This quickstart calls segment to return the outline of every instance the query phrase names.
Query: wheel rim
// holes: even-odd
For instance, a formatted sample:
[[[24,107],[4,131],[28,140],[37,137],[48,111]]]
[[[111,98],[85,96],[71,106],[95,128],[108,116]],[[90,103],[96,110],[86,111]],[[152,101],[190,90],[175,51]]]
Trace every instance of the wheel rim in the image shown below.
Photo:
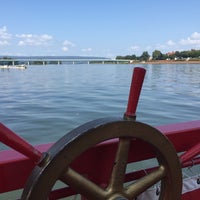
[[[46,200],[55,182],[60,179],[88,199],[133,199],[135,198],[144,191],[159,181],[161,181],[161,191],[159,199],[163,199],[168,200],[173,199],[180,200],[182,183],[181,168],[176,152],[168,139],[157,130],[151,126],[138,122],[127,121],[116,119],[100,119],[85,124],[72,131],[67,134],[52,146],[47,153],[49,155],[47,160],[41,167],[36,166],[32,173],[24,190],[22,196],[23,200],[27,199],[32,200]],[[120,138],[117,152],[115,157],[115,161],[109,183],[108,187],[104,189],[89,180],[69,167],[75,158],[88,149],[102,142],[114,138]],[[140,139],[150,144],[155,148],[159,164],[159,168],[129,186],[125,187],[123,186],[124,181],[130,141],[133,138]]]

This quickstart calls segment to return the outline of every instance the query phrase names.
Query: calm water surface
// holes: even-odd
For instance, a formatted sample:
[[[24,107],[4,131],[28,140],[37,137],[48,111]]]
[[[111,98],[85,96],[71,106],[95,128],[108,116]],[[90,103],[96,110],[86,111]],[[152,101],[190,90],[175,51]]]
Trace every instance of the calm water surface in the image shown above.
[[[57,140],[66,133],[81,124],[97,118],[112,116],[123,116],[126,108],[132,74],[134,65],[87,65],[68,65],[30,66],[25,70],[18,70],[14,69],[6,70],[0,70],[0,103],[1,107],[0,112],[0,121],[33,144],[37,144],[51,142]],[[159,125],[200,119],[200,65],[180,64],[182,65],[144,65],[147,71],[141,96],[137,112],[137,120],[145,122],[154,125]]]

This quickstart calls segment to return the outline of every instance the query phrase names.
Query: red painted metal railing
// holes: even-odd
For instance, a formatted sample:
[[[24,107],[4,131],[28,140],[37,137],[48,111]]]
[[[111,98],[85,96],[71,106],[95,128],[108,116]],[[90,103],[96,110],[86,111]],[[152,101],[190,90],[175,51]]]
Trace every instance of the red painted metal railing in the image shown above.
[[[40,160],[42,155],[41,152],[40,152],[30,144],[27,142],[22,138],[16,134],[11,130],[7,127],[1,123],[0,124],[0,142],[1,142],[15,150],[30,158],[33,162],[38,163]]]
[[[194,157],[200,154],[200,142],[199,142],[190,149],[186,152],[180,156],[181,163],[184,165],[184,163],[188,162],[189,161],[194,158],[196,158]]]
[[[18,189],[23,187],[26,181],[26,180],[34,166],[33,161],[29,159],[17,152],[13,150],[6,150],[0,152],[0,193],[6,192]],[[75,163],[73,163],[76,167],[77,171],[81,171],[82,173],[90,175],[94,168],[99,166],[99,162],[103,163],[102,164],[103,173],[98,172],[95,176],[100,182],[104,182],[107,179],[109,171],[109,167],[112,162],[113,157],[115,153],[115,150],[118,144],[116,140],[111,140],[113,141],[105,142],[90,150],[84,157],[80,157]],[[163,132],[174,145],[177,151],[177,153],[190,151],[193,146],[197,145],[200,140],[200,120],[195,121],[159,126],[155,127]],[[129,162],[135,162],[152,158],[154,154],[146,153],[147,147],[142,144],[141,141],[136,141],[132,143],[133,149],[131,149],[130,155]],[[126,174],[126,181],[134,180],[150,172],[153,169],[149,169],[143,170],[132,173]],[[187,167],[192,166],[196,164],[200,164],[200,158],[197,156],[191,158],[182,165],[182,167]],[[48,150],[53,144],[44,144],[33,147],[39,151],[44,152]],[[108,162],[95,161],[91,163],[92,158],[103,158]],[[66,195],[74,193],[68,189]],[[135,156],[134,152],[139,152],[141,153]],[[88,165],[81,165],[78,163],[85,163]]]

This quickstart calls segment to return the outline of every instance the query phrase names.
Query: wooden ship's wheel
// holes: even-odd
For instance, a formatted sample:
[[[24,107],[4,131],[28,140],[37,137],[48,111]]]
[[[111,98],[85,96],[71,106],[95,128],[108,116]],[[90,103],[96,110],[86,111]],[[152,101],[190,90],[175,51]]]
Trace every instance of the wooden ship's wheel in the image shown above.
[[[161,183],[160,200],[177,200],[181,198],[182,180],[181,168],[179,159],[174,148],[165,136],[156,129],[146,124],[135,121],[131,121],[120,119],[100,119],[85,124],[70,132],[63,137],[49,149],[46,154],[46,157],[40,165],[35,167],[23,192],[21,200],[47,200],[56,181],[60,180],[65,183],[87,199],[96,200],[113,200],[126,199],[131,200],[136,198],[140,194],[153,185],[160,181]],[[116,153],[112,171],[109,182],[106,188],[103,188],[91,181],[71,168],[70,164],[82,153],[102,142],[103,142],[115,138],[119,139],[118,148]],[[154,148],[155,152],[155,156],[158,162],[158,167],[152,172],[127,186],[124,186],[124,181],[129,150],[131,141],[134,139],[138,139],[146,142]]]

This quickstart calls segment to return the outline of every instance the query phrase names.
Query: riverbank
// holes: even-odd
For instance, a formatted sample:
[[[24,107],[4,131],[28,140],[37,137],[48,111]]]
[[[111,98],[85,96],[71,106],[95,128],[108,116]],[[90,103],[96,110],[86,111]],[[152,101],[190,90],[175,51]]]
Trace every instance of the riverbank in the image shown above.
[[[132,62],[133,64],[135,63],[150,64],[200,64],[200,60],[192,61],[187,61],[173,60],[158,60],[154,61],[150,61],[136,62]]]

